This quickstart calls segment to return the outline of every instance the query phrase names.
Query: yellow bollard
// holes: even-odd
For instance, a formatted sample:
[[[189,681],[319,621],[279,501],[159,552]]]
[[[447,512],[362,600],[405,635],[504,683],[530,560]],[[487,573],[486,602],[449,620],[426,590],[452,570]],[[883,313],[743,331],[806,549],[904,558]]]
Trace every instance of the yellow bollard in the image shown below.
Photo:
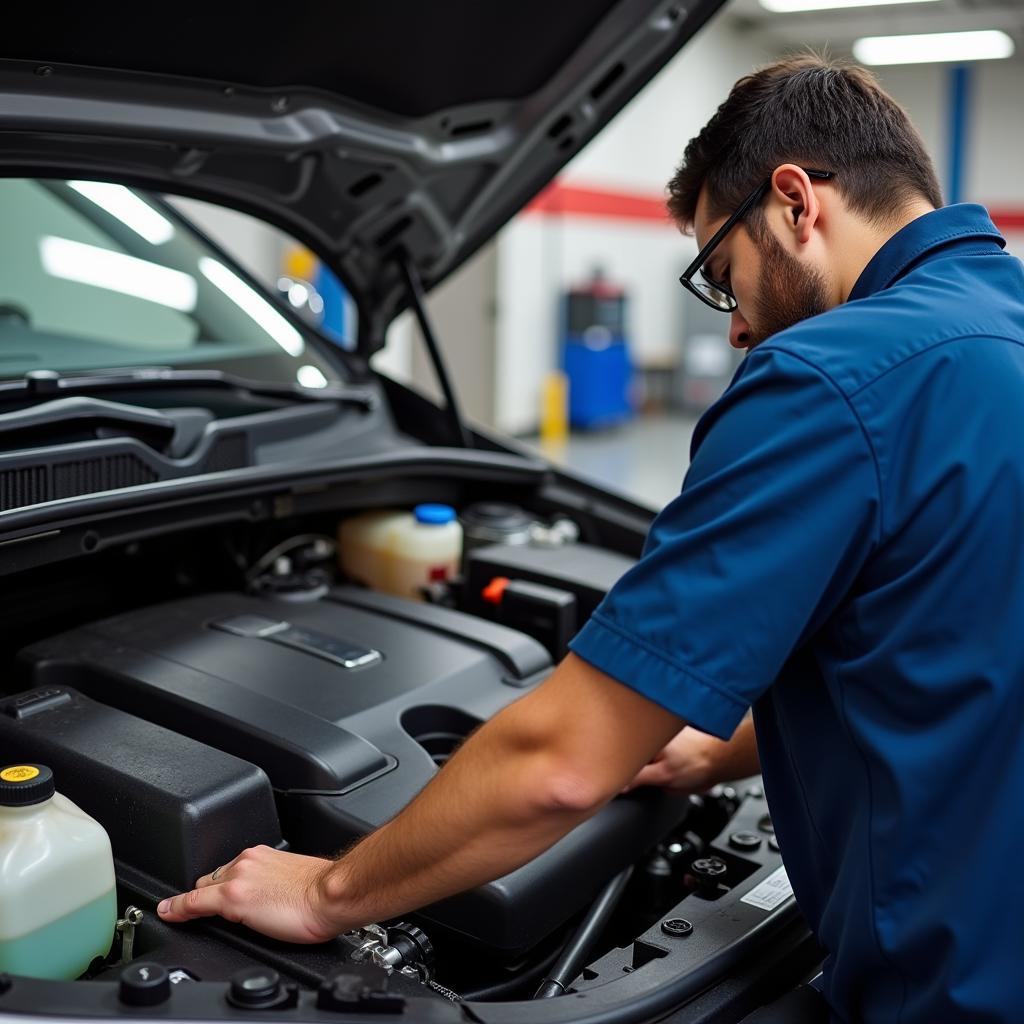
[[[563,451],[568,435],[568,406],[569,384],[567,376],[562,371],[552,371],[546,375],[542,383],[541,394],[540,434],[541,447],[550,455],[556,456]]]
[[[284,273],[292,278],[308,282],[313,282],[316,273],[317,265],[316,257],[307,249],[298,245],[289,248],[284,255],[283,264]]]

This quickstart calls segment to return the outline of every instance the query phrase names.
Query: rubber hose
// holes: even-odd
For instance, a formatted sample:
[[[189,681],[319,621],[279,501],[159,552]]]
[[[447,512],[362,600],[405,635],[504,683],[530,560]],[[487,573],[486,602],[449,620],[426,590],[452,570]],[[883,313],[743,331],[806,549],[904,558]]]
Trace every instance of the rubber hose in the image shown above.
[[[535,995],[535,999],[548,998],[564,994],[583,968],[588,954],[616,908],[635,867],[631,864],[608,882],[576,931],[570,939],[550,974],[542,983]]]
[[[565,942],[563,941],[536,963],[529,966],[514,975],[489,984],[480,988],[463,992],[463,1001],[496,1001],[523,987],[537,982],[552,966],[565,947]]]

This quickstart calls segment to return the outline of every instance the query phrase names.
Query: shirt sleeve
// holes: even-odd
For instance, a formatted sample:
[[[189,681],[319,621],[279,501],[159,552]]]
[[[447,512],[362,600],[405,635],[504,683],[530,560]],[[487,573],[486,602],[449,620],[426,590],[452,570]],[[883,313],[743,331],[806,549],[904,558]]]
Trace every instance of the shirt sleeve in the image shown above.
[[[691,464],[680,493],[654,521],[641,560],[616,584],[569,646],[578,656],[702,730],[722,738],[730,737],[749,706],[769,687],[790,655],[816,632],[849,591],[877,539],[880,511],[877,466],[867,435],[849,401],[827,377],[797,356],[767,345],[752,352],[728,391],[697,425]]]

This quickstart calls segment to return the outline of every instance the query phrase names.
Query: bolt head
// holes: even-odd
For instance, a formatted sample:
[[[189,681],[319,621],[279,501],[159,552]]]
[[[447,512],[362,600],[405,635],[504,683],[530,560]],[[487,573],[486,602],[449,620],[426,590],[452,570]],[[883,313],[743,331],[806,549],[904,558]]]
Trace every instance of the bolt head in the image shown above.
[[[720,858],[712,856],[713,857],[704,857],[695,859],[691,865],[691,869],[694,873],[702,876],[706,878],[717,878],[725,874],[728,869],[727,864]]]
[[[256,967],[244,969],[234,974],[230,981],[228,1001],[236,1007],[257,1009],[274,1005],[281,998],[282,986],[279,974],[273,969]]]
[[[673,918],[662,922],[661,929],[664,934],[675,937],[685,937],[690,935],[693,931],[693,927],[692,923],[684,919],[678,918]]]
[[[740,830],[730,834],[729,839],[729,845],[736,849],[747,851],[754,850],[761,846],[762,836],[757,833],[745,830]]]

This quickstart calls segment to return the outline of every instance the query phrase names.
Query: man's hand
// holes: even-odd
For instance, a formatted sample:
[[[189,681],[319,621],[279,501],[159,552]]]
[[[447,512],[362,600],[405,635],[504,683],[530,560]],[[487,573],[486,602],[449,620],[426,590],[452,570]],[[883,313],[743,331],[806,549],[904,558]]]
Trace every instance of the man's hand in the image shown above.
[[[161,902],[157,911],[164,921],[177,923],[197,918],[219,915],[230,921],[243,924],[272,938],[295,943],[319,943],[335,937],[341,929],[327,918],[321,884],[323,877],[333,865],[332,861],[278,851],[265,845],[245,850],[229,863],[198,879],[194,890]]]
[[[700,793],[718,783],[757,774],[760,769],[752,720],[746,717],[729,741],[723,741],[686,726],[662,749],[650,763],[644,766],[624,791],[647,785],[658,786],[685,793]]]

